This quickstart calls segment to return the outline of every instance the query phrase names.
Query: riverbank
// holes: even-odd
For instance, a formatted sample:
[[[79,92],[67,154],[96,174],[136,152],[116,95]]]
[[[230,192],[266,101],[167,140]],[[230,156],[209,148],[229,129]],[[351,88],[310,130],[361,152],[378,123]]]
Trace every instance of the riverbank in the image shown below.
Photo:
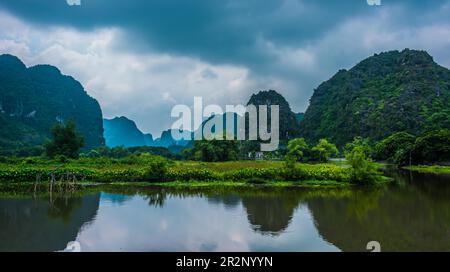
[[[267,161],[243,161],[210,163],[187,161],[169,161],[151,156],[141,156],[123,159],[116,159],[106,158],[70,160],[63,163],[56,161],[40,158],[14,159],[0,163],[0,183],[44,183],[66,181],[81,183],[113,183],[124,184],[139,183],[156,186],[185,187],[228,186],[251,186],[256,185],[285,187],[296,186],[344,186],[352,184],[352,168],[347,165],[323,164],[308,164],[298,163],[288,169],[283,162]],[[383,182],[388,178],[381,178]]]
[[[77,195],[81,193],[102,191],[115,192],[138,191],[157,190],[170,191],[175,190],[184,192],[201,191],[220,192],[230,190],[267,190],[271,191],[289,189],[289,190],[298,189],[305,189],[312,190],[316,189],[325,190],[350,189],[360,187],[354,184],[331,181],[312,181],[292,182],[284,181],[274,182],[270,181],[257,184],[239,181],[219,181],[207,182],[193,181],[185,182],[181,181],[167,182],[132,182],[94,183],[82,182],[71,188],[58,184],[54,185],[52,191],[48,182],[39,184],[37,187],[34,183],[27,182],[21,183],[0,183],[0,198],[9,198],[37,196],[42,197],[50,197],[51,193],[55,197],[70,195]]]
[[[422,166],[418,166],[404,167],[404,169],[418,172],[423,173],[443,174],[450,174],[450,166],[438,166],[436,165],[432,166],[420,165]]]

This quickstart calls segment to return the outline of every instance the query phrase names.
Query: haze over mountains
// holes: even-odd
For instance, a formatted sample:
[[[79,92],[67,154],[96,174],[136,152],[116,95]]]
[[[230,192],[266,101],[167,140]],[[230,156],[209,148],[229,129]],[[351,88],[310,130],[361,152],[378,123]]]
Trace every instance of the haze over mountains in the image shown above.
[[[140,131],[137,127],[134,121],[122,116],[111,119],[103,119],[104,135],[106,142],[105,141],[106,146],[111,147],[123,146],[125,147],[150,146],[153,142],[153,136],[150,134],[145,134]]]
[[[122,146],[126,147],[143,146],[166,147],[175,146],[186,146],[190,142],[186,140],[177,141],[173,139],[170,129],[163,132],[160,138],[154,140],[150,134],[145,134],[138,129],[134,121],[130,120],[125,117],[121,117],[110,120],[105,119],[104,124],[106,144],[109,147],[113,147]],[[289,104],[282,95],[273,90],[263,91],[253,95],[245,105],[266,105],[269,107],[272,105],[278,105],[280,110],[280,139],[286,139],[290,137],[298,136],[300,132],[299,122],[303,115],[302,113],[296,114],[292,111]],[[225,113],[218,118],[222,118],[223,128],[213,128],[212,132],[220,134],[226,131],[230,132],[232,130],[227,130],[226,124],[228,115],[232,114],[234,123],[234,131],[237,132],[237,115],[233,113]],[[194,133],[190,132],[192,138],[202,131],[198,129]],[[205,119],[201,127],[203,128],[208,121],[212,119],[212,117]]]
[[[285,98],[275,91],[263,91],[251,96],[247,104],[280,106],[280,139],[285,140],[301,136],[311,143],[317,142],[321,138],[327,138],[340,146],[350,141],[357,136],[378,140],[398,131],[407,131],[414,134],[433,128],[450,128],[450,71],[434,62],[432,57],[424,51],[406,50],[400,51],[392,51],[375,55],[361,62],[350,70],[341,70],[329,80],[324,82],[315,90],[306,113],[294,113]],[[50,129],[55,123],[73,119],[86,140],[86,149],[98,147],[105,144],[109,147],[123,146],[127,147],[144,146],[167,147],[188,145],[189,141],[176,141],[172,138],[170,129],[163,132],[160,138],[156,139],[151,135],[140,131],[134,122],[125,117],[117,117],[109,120],[102,118],[102,113],[98,102],[87,94],[79,82],[69,76],[62,75],[57,68],[47,65],[40,65],[28,68],[16,57],[9,55],[0,55],[0,147],[2,151],[19,149],[39,145],[48,139]]]
[[[126,147],[136,147],[143,146],[160,147],[181,146],[185,146],[189,143],[186,141],[177,141],[172,138],[171,130],[163,131],[161,137],[156,139],[149,133],[145,134],[138,128],[134,121],[122,116],[111,119],[103,119],[104,129],[104,134],[106,141],[106,146],[113,148],[121,146]]]

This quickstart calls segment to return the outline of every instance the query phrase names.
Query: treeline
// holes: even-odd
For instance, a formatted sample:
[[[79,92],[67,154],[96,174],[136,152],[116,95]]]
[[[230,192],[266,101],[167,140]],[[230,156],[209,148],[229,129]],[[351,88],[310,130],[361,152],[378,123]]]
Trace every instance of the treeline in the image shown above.
[[[117,147],[111,148],[103,146],[85,153],[81,153],[79,157],[94,158],[108,157],[111,158],[120,159],[125,158],[131,156],[139,156],[143,154],[149,154],[163,157],[169,159],[181,159],[182,157],[181,155],[173,153],[168,149],[163,147],[151,147],[147,146],[137,147]]]
[[[384,160],[401,166],[440,163],[450,163],[450,129],[442,129],[430,131],[418,136],[403,132],[396,133],[381,141],[376,145],[373,151],[374,158],[378,160]]]
[[[367,160],[386,161],[400,166],[439,163],[450,163],[450,129],[437,129],[429,131],[417,136],[404,132],[395,133],[380,142],[375,142],[359,137],[355,138],[353,142],[347,144],[340,150],[332,143],[325,139],[321,139],[311,146],[303,137],[281,142],[280,149],[276,151],[264,153],[262,159],[275,160],[284,160],[289,163],[296,162],[316,162],[327,163],[331,157],[340,158],[346,157],[348,161],[360,156],[351,153],[356,151],[363,153],[364,157],[359,159]],[[84,144],[84,139],[77,131],[74,123],[69,121],[65,124],[59,123],[51,129],[52,140],[45,143],[40,147],[36,147],[26,152],[19,150],[15,153],[2,152],[0,156],[10,156],[27,157],[43,155],[50,158],[59,160],[63,162],[68,159],[76,159],[80,157],[93,158],[109,157],[118,159],[136,155],[147,154],[159,156],[174,160],[190,160],[208,162],[236,161],[246,159],[254,159],[259,150],[260,143],[256,141],[221,141],[217,140],[207,141],[194,141],[190,147],[174,152],[162,147],[132,147],[128,148],[122,147],[109,148],[105,146],[85,152],[80,152]]]
[[[150,147],[146,146],[140,147],[117,147],[111,148],[103,146],[87,151],[81,151],[85,144],[84,137],[77,131],[75,123],[71,120],[66,123],[57,123],[51,130],[52,139],[39,146],[18,148],[7,150],[0,150],[0,156],[7,157],[34,157],[43,156],[63,162],[67,161],[68,159],[89,158],[96,158],[105,157],[119,159],[135,155],[148,154],[164,157],[170,159],[182,159],[181,155],[175,153],[164,147]]]

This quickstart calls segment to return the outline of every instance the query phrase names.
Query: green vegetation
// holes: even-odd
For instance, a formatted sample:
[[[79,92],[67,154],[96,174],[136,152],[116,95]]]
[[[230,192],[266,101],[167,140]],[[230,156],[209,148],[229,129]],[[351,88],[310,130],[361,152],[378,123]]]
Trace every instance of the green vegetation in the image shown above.
[[[187,189],[216,188],[214,189],[223,188],[238,188],[261,187],[279,188],[288,187],[312,187],[343,188],[351,186],[353,184],[326,180],[307,180],[299,182],[297,181],[279,181],[275,182],[273,181],[259,180],[256,182],[255,178],[243,181],[217,181],[213,182],[201,181],[189,181],[191,182],[177,181],[170,182],[140,183],[133,184],[127,183],[113,183],[112,186],[127,186],[150,187],[158,187],[180,189]]]
[[[328,162],[330,158],[330,156],[338,154],[338,150],[334,144],[328,142],[328,140],[324,139],[320,139],[319,143],[314,147],[311,150],[314,158],[319,161],[322,162]]]
[[[413,163],[410,160],[411,156],[410,156],[413,150],[415,141],[415,136],[405,132],[400,132],[392,135],[381,141],[376,145],[375,150],[375,157],[379,159],[388,161],[399,165],[407,163]]]
[[[358,136],[377,142],[395,133],[403,131],[414,135],[421,134],[426,131],[444,128],[450,129],[450,71],[434,62],[432,57],[424,51],[410,50],[406,49],[402,52],[394,51],[377,54],[361,62],[349,70],[341,70],[329,80],[323,83],[315,90],[309,106],[301,123],[301,137],[305,138],[308,143],[315,142],[322,138],[326,138],[335,143],[340,148]]]
[[[414,161],[417,164],[429,163],[444,162],[450,162],[450,129],[443,129],[441,130],[428,132],[417,138],[412,152]]]
[[[139,131],[133,121],[123,118],[114,118],[115,128],[106,120],[106,135],[114,148],[105,147],[101,133],[101,112],[97,102],[86,95],[80,84],[71,78],[62,75],[54,66],[39,66],[27,68],[14,56],[0,55],[0,154],[8,157],[0,157],[0,182],[34,181],[38,178],[58,177],[70,172],[80,180],[91,182],[149,182],[153,184],[205,183],[224,184],[228,183],[254,185],[279,184],[373,184],[384,180],[377,164],[372,159],[394,163],[400,166],[450,162],[450,95],[449,91],[450,71],[437,65],[426,52],[409,50],[384,53],[366,59],[349,71],[340,71],[333,78],[319,86],[312,97],[310,106],[305,115],[293,113],[288,102],[276,91],[263,91],[250,97],[248,105],[280,105],[280,150],[264,153],[265,162],[239,161],[251,157],[259,151],[260,141],[205,141],[185,142],[180,146],[170,148],[154,147],[124,147],[120,145],[143,145],[154,142],[151,135],[145,135]],[[158,144],[174,143],[169,131],[164,132]],[[346,156],[347,162],[329,164],[330,158],[340,155]],[[443,168],[429,167],[429,171],[447,171]],[[48,93],[48,96],[36,96],[37,93]],[[81,151],[85,139],[87,148]],[[410,169],[420,169],[425,172],[425,166]],[[63,122],[73,117],[74,122]],[[38,157],[45,153],[48,158]],[[42,146],[51,136],[52,140]]]
[[[27,158],[23,159],[13,158],[4,158],[0,160],[0,179],[1,183],[20,182],[34,182],[38,176],[43,181],[47,181],[52,174],[57,179],[68,173],[73,174],[80,181],[99,183],[130,182],[149,182],[154,183],[179,182],[243,182],[249,184],[272,184],[282,182],[299,185],[336,184],[334,183],[349,184],[352,180],[352,168],[347,166],[339,166],[331,164],[309,164],[295,163],[292,168],[286,168],[284,162],[274,162],[264,161],[260,162],[250,161],[242,161],[209,163],[188,161],[184,162],[178,161],[171,161],[161,157],[147,154],[136,156],[131,156],[120,159],[116,159],[103,157],[99,158],[82,158],[75,160],[69,159],[64,163],[54,159],[36,158]]]
[[[73,121],[69,121],[67,124],[59,123],[54,126],[51,131],[52,137],[52,141],[48,142],[44,144],[46,152],[46,155],[53,159],[56,156],[63,156],[74,159],[78,158],[80,149],[84,146],[84,138],[76,130],[76,126]]]
[[[373,149],[370,143],[369,139],[360,137],[355,137],[353,141],[353,142],[346,144],[344,148],[344,154],[346,154],[350,152],[355,148],[358,147],[362,148],[366,157],[371,157],[373,153]]]
[[[357,137],[353,142],[346,145],[345,148],[346,161],[344,165],[341,161],[338,165],[344,168],[347,164],[351,166],[348,177],[349,181],[358,184],[373,184],[382,181],[382,174],[378,171],[379,166],[374,163],[370,157],[371,151],[372,150],[367,140]],[[305,157],[305,153],[311,154],[312,158],[321,161],[328,161],[330,156],[338,153],[336,146],[323,139],[320,140],[318,145],[310,149],[303,138],[299,138],[290,141],[287,148],[286,163],[286,171],[291,173],[291,175],[295,177],[300,171],[294,163],[298,161],[308,161]]]
[[[257,106],[265,105],[269,106],[269,110],[271,105],[279,105],[279,136],[282,141],[296,137],[300,136],[300,126],[298,120],[298,116],[292,111],[290,106],[284,97],[277,92],[273,90],[266,91],[262,91],[256,94],[252,95],[247,104],[248,105],[259,105]],[[270,124],[270,117],[268,120],[268,124]],[[268,115],[270,116],[270,110]],[[270,130],[270,125],[268,127]]]
[[[450,161],[450,129],[442,129],[437,131],[429,131],[417,137],[403,132],[392,135],[377,144],[375,153],[378,160],[386,160],[401,166],[410,165],[415,165],[431,163],[444,163]]]
[[[202,141],[195,141],[193,148],[184,150],[183,156],[187,159],[206,162],[233,161],[238,160],[239,154],[239,150],[237,141],[222,141],[216,140],[208,141],[204,140]]]
[[[92,158],[96,158],[107,157],[117,159],[128,157],[133,155],[138,156],[144,154],[149,154],[153,155],[160,156],[170,159],[181,159],[182,157],[169,151],[169,149],[162,147],[151,147],[147,146],[139,147],[128,147],[128,148],[120,146],[118,147],[110,148],[103,146],[96,149],[91,150],[91,151],[79,154],[81,157]]]
[[[102,113],[98,102],[88,95],[80,83],[71,77],[63,75],[56,67],[45,65],[39,65],[27,68],[18,58],[10,55],[0,55],[0,155],[18,155],[22,156],[33,155],[41,155],[43,150],[40,146],[51,136],[50,131],[55,123],[73,119],[85,140],[87,150],[104,144],[102,120]]]
[[[330,157],[339,153],[339,152],[335,145],[329,142],[325,139],[321,139],[317,145],[312,148],[309,147],[304,138],[296,138],[288,142],[286,155],[285,159],[288,163],[297,162],[308,162],[313,161],[325,163],[329,161]]]
[[[351,178],[353,182],[360,184],[373,184],[380,181],[381,175],[378,171],[377,167],[373,164],[371,159],[367,157],[367,151],[363,145],[358,145],[354,144],[353,148],[351,150],[347,151],[346,158],[348,162],[352,167],[352,176]]]
[[[445,174],[450,174],[450,166],[439,166],[435,165],[431,166],[420,165],[418,166],[405,167],[405,169],[422,173]]]
[[[309,148],[304,138],[297,138],[290,141],[289,142],[287,148],[286,160],[291,161],[297,161],[295,162],[303,161],[307,158],[305,158],[305,153],[309,151]]]

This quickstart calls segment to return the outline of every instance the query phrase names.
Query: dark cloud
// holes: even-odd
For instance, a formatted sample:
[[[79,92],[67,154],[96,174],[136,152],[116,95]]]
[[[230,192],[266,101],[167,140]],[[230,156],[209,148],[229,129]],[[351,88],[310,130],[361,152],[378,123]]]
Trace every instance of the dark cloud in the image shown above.
[[[259,48],[258,41],[263,40],[286,46],[300,46],[313,39],[318,38],[343,21],[353,16],[367,16],[386,6],[398,4],[399,0],[383,0],[380,8],[369,7],[365,0],[336,1],[298,0],[267,0],[263,1],[257,0],[236,1],[226,0],[206,0],[202,1],[190,0],[140,0],[123,1],[99,0],[83,0],[81,6],[69,6],[65,0],[0,0],[0,7],[29,21],[40,24],[65,25],[85,29],[108,26],[115,26],[125,28],[133,39],[141,41],[140,48],[149,47],[171,53],[198,57],[209,62],[234,63],[252,66],[253,63],[264,63],[272,60],[272,56]],[[422,12],[444,1],[401,1],[412,9]]]
[[[49,25],[65,25],[85,29],[98,27],[113,26],[124,28],[127,32],[125,44],[130,48],[158,50],[168,53],[191,56],[213,63],[225,63],[245,65],[254,68],[273,61],[274,56],[261,47],[260,41],[267,41],[276,46],[298,47],[322,36],[347,19],[357,16],[370,16],[382,9],[398,5],[405,6],[405,18],[398,18],[404,23],[411,24],[419,21],[421,14],[445,2],[444,0],[425,1],[421,0],[382,0],[382,7],[370,7],[365,0],[319,0],[244,0],[139,0],[124,1],[100,0],[83,0],[81,6],[69,6],[65,0],[0,0],[0,7],[22,18],[35,23]]]
[[[277,89],[287,97],[295,110],[304,111],[314,88],[334,74],[338,69],[349,68],[364,58],[378,52],[408,47],[428,50],[438,61],[450,66],[450,45],[445,35],[449,34],[446,30],[450,24],[450,0],[383,0],[380,7],[369,6],[365,0],[202,0],[81,0],[81,6],[69,6],[65,0],[0,0],[0,9],[34,27],[62,26],[88,32],[101,28],[115,27],[121,29],[119,40],[114,42],[114,50],[129,52],[137,56],[135,62],[144,55],[139,53],[167,54],[173,57],[185,57],[202,61],[202,65],[230,65],[234,69],[243,67],[248,70],[248,78],[244,77],[240,83],[243,87],[232,87],[218,100],[228,101],[230,89],[234,89],[233,97],[238,96],[243,104],[251,93],[260,89]],[[150,65],[145,72],[153,75],[154,86],[147,86],[144,74],[135,80],[132,74],[130,82],[138,81],[143,85],[140,93],[155,92],[168,92],[163,97],[169,101],[192,95],[184,89],[190,84],[178,80],[195,66],[188,66],[183,70],[184,59]],[[201,79],[211,82],[216,81],[218,85],[205,85],[201,92],[212,93],[205,88],[218,89],[231,81],[234,85],[235,75],[226,77],[219,68],[202,67],[194,77],[196,84],[204,84]],[[120,106],[112,104],[107,109],[114,107],[130,113],[129,105]],[[160,110],[171,107],[162,103]],[[34,39],[23,39],[32,44]],[[140,116],[141,124],[147,119]],[[245,92],[241,90],[249,87],[253,88]],[[105,82],[100,82],[94,87],[101,86]],[[119,82],[113,86],[120,87]],[[154,125],[163,128],[160,124]]]

